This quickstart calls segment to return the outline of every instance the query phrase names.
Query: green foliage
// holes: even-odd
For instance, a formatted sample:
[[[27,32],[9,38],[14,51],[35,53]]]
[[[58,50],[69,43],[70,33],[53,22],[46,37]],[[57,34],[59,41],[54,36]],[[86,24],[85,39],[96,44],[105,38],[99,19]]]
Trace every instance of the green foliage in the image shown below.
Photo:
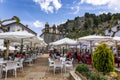
[[[107,80],[107,77],[104,76],[98,73],[92,72],[90,75],[89,79],[87,80]]]
[[[90,75],[90,71],[87,65],[85,64],[80,64],[76,67],[76,71],[77,71],[83,75],[87,77]]]
[[[76,39],[76,38],[88,35],[96,34],[107,35],[105,34],[105,30],[113,29],[111,28],[116,25],[117,25],[118,20],[120,20],[120,13],[111,14],[111,13],[106,14],[104,13],[99,15],[91,14],[87,12],[83,17],[75,17],[75,19],[73,20],[69,20],[68,18],[67,22],[63,23],[65,24],[60,24],[59,28],[58,26],[60,32],[64,31],[63,30],[64,28],[66,32],[67,30],[66,35],[67,37]],[[76,29],[74,30],[71,29],[75,29],[73,28],[80,28],[79,32],[76,33]],[[112,33],[111,33],[112,36],[116,35]],[[83,31],[84,29],[84,33]],[[111,32],[113,32],[112,30]]]
[[[115,71],[114,70],[114,57],[112,51],[108,48],[106,44],[102,44],[98,46],[96,50],[95,50],[92,58],[93,66],[99,71],[105,73],[103,74],[107,73]]]
[[[13,16],[13,19],[16,20],[17,24],[18,22],[19,24],[20,20],[17,16]]]

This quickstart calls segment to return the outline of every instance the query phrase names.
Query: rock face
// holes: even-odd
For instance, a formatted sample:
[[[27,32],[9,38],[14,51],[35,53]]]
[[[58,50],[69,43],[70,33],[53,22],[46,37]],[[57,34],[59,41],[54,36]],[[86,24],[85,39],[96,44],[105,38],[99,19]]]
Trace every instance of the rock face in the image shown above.
[[[86,13],[83,17],[76,17],[75,19],[71,20],[68,19],[65,23],[61,24],[58,26],[58,30],[61,32],[65,32],[66,36],[68,34],[72,35],[72,32],[73,34],[75,30],[76,32],[76,28],[79,29],[80,29],[78,33],[78,34],[82,34],[80,36],[90,35],[95,34],[108,35],[104,33],[106,32],[104,31],[108,30],[110,31],[113,26],[114,28],[114,26],[119,24],[120,22],[120,16],[119,18],[120,14],[119,13],[113,14],[110,13],[106,14],[102,13],[104,14],[98,15]]]

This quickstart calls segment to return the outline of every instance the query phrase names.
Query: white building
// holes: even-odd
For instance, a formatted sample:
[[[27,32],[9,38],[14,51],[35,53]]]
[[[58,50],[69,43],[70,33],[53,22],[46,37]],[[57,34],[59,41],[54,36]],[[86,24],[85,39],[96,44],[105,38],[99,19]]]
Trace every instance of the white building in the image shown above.
[[[21,23],[19,23],[13,22],[15,23],[11,23],[7,25],[5,25],[1,27],[2,28],[6,30],[6,32],[10,32],[21,31],[26,31],[30,33],[32,33],[32,34],[37,36],[37,33],[32,30],[30,28],[29,29],[27,24],[26,26]],[[3,32],[2,29],[0,29],[0,32]]]

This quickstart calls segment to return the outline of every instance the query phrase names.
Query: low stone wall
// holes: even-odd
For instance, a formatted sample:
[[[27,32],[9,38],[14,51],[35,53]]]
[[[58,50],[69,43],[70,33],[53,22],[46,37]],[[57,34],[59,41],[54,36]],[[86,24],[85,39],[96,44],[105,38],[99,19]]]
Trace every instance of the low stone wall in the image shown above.
[[[70,75],[69,80],[83,80],[74,72],[76,71],[70,71]]]

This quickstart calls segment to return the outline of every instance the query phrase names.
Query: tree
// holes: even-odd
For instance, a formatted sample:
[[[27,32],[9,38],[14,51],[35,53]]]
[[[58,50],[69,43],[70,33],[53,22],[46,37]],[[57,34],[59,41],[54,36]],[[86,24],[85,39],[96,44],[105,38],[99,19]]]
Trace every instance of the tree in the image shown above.
[[[0,28],[3,32],[7,32],[7,30],[4,28],[6,25],[11,24],[11,23],[3,24],[4,23],[9,21],[14,21],[15,20],[18,23],[20,22],[20,19],[17,16],[13,16],[12,18],[6,19],[5,20],[0,20]],[[6,49],[5,56],[4,56],[6,60],[8,58],[8,55],[9,55],[9,40],[4,40],[4,46],[8,49]],[[13,22],[12,23],[13,23]]]
[[[101,44],[101,46],[100,44],[94,52],[92,59],[93,65],[99,72],[103,72],[104,74],[107,73],[115,71],[114,70],[114,57],[112,52],[113,51],[109,49],[106,44]]]

